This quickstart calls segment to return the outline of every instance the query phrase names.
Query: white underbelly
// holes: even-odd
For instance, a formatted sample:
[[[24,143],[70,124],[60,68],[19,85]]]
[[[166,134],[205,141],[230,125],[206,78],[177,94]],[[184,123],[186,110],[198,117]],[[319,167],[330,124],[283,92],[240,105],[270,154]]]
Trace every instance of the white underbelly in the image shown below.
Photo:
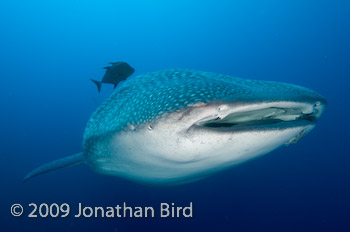
[[[171,130],[142,130],[137,132],[133,131],[119,133],[110,139],[108,143],[104,145],[108,147],[108,155],[104,154],[96,155],[93,163],[91,163],[94,169],[105,174],[115,175],[136,180],[155,183],[183,181],[190,181],[215,172],[243,162],[267,153],[288,142],[291,138],[295,137],[306,129],[308,131],[314,127],[310,125],[306,127],[297,127],[280,130],[251,131],[236,133],[215,134],[210,136],[198,134],[194,136],[178,133],[171,133]]]

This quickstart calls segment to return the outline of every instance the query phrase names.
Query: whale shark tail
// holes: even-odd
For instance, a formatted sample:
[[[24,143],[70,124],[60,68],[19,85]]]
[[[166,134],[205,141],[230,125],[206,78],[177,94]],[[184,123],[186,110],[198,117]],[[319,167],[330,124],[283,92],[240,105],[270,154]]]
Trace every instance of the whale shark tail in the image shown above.
[[[101,90],[101,86],[102,82],[92,79],[89,79],[94,83],[95,83],[98,89],[99,94]]]
[[[81,152],[76,154],[53,161],[43,165],[35,169],[29,173],[24,177],[23,182],[24,182],[33,177],[39,175],[55,170],[76,165],[83,163],[85,159],[84,158],[83,152]]]

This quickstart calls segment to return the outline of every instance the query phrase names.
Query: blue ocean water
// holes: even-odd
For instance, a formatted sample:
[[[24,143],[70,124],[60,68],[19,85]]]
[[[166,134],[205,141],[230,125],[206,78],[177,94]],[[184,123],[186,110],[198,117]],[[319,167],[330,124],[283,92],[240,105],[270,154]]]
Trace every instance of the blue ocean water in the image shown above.
[[[243,0],[231,1],[188,0],[168,1],[115,0],[87,1],[2,0],[0,4],[0,74],[1,80],[0,149],[0,231],[119,231],[350,231],[350,151],[349,147],[350,53],[350,3],[346,0],[272,1]],[[82,151],[82,133],[90,115],[102,101],[114,91],[112,85],[103,85],[101,95],[89,78],[100,79],[104,73],[103,67],[112,61],[126,61],[136,69],[135,75],[167,68],[188,68],[227,74],[244,78],[280,81],[301,85],[321,93],[328,101],[328,107],[315,129],[296,144],[281,148],[258,159],[251,161],[195,183],[168,187],[143,185],[114,177],[97,174],[85,166],[78,166],[40,176],[24,184],[20,181],[32,169],[46,162]],[[193,201],[193,218],[75,218],[71,216],[64,218],[28,218],[30,203],[69,204],[76,210],[78,202],[88,206],[113,206],[125,202],[131,206],[152,206],[157,209],[162,202],[184,206]],[[24,205],[24,214],[20,217],[11,216],[10,208],[15,202]]]

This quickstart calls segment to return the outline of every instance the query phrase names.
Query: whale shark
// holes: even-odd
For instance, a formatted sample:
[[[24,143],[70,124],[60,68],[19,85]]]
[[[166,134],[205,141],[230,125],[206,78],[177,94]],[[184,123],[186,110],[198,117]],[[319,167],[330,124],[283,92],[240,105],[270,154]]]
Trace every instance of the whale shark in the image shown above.
[[[145,183],[160,184],[181,184],[195,181],[268,153],[281,146],[295,143],[314,128],[319,118],[325,110],[327,103],[324,97],[310,89],[291,84],[269,81],[244,79],[216,73],[182,69],[170,69],[143,74],[130,78],[119,84],[115,91],[97,109],[91,116],[84,131],[82,152],[47,163],[27,174],[23,180],[57,169],[84,163],[91,167],[96,172],[120,177]]]

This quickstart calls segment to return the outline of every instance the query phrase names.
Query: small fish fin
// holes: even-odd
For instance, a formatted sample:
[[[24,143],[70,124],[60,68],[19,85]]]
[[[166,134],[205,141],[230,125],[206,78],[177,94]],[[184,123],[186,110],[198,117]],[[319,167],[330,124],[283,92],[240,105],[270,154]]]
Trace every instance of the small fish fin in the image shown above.
[[[114,65],[124,63],[122,62],[109,62],[109,64]]]
[[[62,168],[69,167],[75,165],[82,164],[80,163],[84,162],[84,156],[82,152],[66,157],[56,160],[53,161],[43,165],[35,169],[29,173],[24,177],[23,182],[24,182],[33,177],[39,175],[55,170]]]
[[[118,84],[114,84],[113,90],[114,89],[115,89],[117,85]]]
[[[102,82],[92,79],[89,79],[94,83],[95,83],[98,89],[99,94],[101,90],[101,86]]]

